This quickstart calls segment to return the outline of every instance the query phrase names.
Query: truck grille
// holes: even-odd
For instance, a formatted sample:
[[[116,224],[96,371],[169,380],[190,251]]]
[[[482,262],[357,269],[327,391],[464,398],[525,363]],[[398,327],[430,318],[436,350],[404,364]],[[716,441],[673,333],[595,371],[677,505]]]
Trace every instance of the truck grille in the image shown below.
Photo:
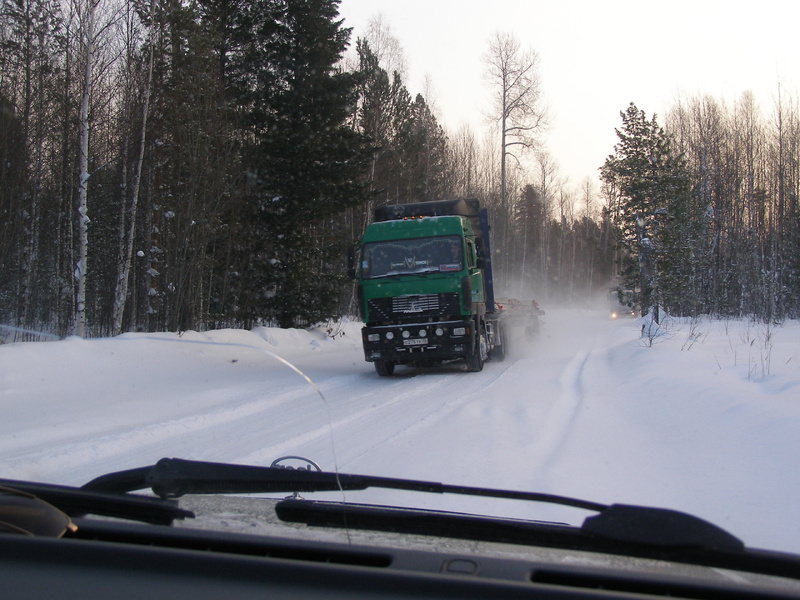
[[[409,295],[387,298],[370,299],[368,303],[369,317],[370,322],[395,319],[459,314],[458,294],[454,292],[437,294],[415,295]]]

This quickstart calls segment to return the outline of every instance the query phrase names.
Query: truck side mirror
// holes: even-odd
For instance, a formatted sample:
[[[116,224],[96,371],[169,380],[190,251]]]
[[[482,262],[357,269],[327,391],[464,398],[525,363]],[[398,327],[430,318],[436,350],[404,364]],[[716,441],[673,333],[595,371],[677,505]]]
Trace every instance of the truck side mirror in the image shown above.
[[[477,238],[475,246],[475,263],[477,268],[481,270],[485,270],[487,265],[485,254],[482,242],[480,238]]]

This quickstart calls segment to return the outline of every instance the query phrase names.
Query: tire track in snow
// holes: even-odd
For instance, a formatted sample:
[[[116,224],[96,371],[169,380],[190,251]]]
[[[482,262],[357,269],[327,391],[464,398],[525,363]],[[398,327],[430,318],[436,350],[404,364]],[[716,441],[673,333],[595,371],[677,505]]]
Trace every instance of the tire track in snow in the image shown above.
[[[516,364],[510,361],[503,364],[491,363],[479,374],[469,374],[459,371],[438,373],[427,371],[420,378],[430,378],[430,383],[421,386],[417,385],[398,396],[387,401],[382,412],[366,410],[339,424],[346,431],[371,433],[368,439],[362,439],[357,448],[351,443],[347,444],[347,454],[339,467],[356,461],[368,454],[389,446],[397,440],[406,437],[417,439],[421,437],[436,437],[436,425],[474,401],[476,397],[485,402],[484,392]],[[381,421],[388,417],[395,418],[392,430],[387,432]],[[469,377],[470,387],[468,393],[463,390],[464,377]],[[432,436],[425,436],[429,431]]]
[[[254,371],[239,383],[200,392],[205,398],[222,397],[213,408],[196,409],[169,420],[135,425],[125,430],[99,431],[87,439],[73,439],[37,452],[24,451],[4,461],[5,476],[40,474],[39,479],[81,484],[102,473],[149,464],[167,455],[194,459],[267,465],[282,454],[306,453],[311,458],[321,458],[328,468],[333,468],[331,445],[341,467],[373,452],[380,453],[396,439],[437,438],[436,425],[470,403],[488,401],[486,390],[520,366],[518,360],[508,360],[502,363],[489,362],[481,373],[466,373],[456,365],[433,370],[405,369],[393,378],[380,378],[367,371],[312,374],[312,378],[325,396],[325,404],[306,382],[289,382],[276,371]],[[188,406],[198,394],[183,398]],[[63,473],[70,473],[70,482],[63,479]]]
[[[345,388],[335,395],[329,395],[330,421],[316,428],[286,438],[280,443],[264,447],[255,452],[243,457],[242,462],[259,464],[272,457],[290,453],[305,452],[318,457],[327,453],[331,438],[335,447],[333,453],[337,455],[340,467],[358,457],[377,450],[391,439],[418,423],[426,420],[454,399],[453,394],[442,393],[449,388],[456,389],[455,383],[463,373],[412,373],[388,379],[381,378],[365,388],[363,382],[351,389],[359,392],[344,399],[340,395],[351,391]]]
[[[440,389],[448,383],[447,378],[433,377],[425,384],[408,385],[421,376],[413,374],[400,378],[376,380],[374,385],[364,385],[364,375],[349,373],[315,380],[325,399],[325,406],[314,389],[305,382],[294,383],[279,393],[265,389],[264,379],[247,381],[233,388],[206,390],[202,395],[229,396],[213,409],[204,409],[165,421],[135,425],[123,431],[110,431],[88,438],[70,439],[56,445],[30,452],[23,449],[17,455],[4,459],[4,476],[11,478],[37,478],[45,481],[53,479],[61,483],[79,485],[102,473],[150,464],[165,456],[205,460],[268,464],[280,455],[297,452],[298,448],[318,446],[326,457],[330,454],[331,437],[335,442],[339,429],[361,437],[372,429],[379,432],[381,427],[369,428],[373,419],[393,419],[402,423],[420,413],[405,409],[416,395],[438,398]],[[62,473],[70,473],[69,481],[64,480]]]
[[[230,396],[218,407],[151,424],[139,424],[125,431],[112,431],[86,439],[71,440],[34,452],[23,452],[17,456],[4,459],[4,477],[15,478],[17,472],[28,478],[30,473],[42,473],[42,480],[49,480],[49,474],[40,470],[39,465],[47,465],[47,471],[69,472],[72,480],[67,483],[81,484],[97,475],[112,470],[142,466],[168,455],[204,460],[231,460],[223,457],[241,452],[241,446],[254,439],[263,438],[263,432],[273,428],[262,424],[274,421],[274,416],[291,407],[310,406],[305,398],[318,398],[313,389],[305,382],[294,384],[278,395],[264,390],[264,381],[251,381],[231,389],[217,389],[204,392],[211,395]],[[352,385],[352,377],[338,377],[325,383],[329,393]],[[131,448],[137,448],[135,456],[131,456]]]
[[[560,391],[558,400],[550,410],[541,428],[543,434],[534,446],[533,455],[540,457],[539,473],[546,472],[554,463],[572,432],[572,428],[581,410],[585,397],[582,379],[584,371],[591,355],[589,351],[582,351],[573,356],[561,373],[559,379],[559,385]]]

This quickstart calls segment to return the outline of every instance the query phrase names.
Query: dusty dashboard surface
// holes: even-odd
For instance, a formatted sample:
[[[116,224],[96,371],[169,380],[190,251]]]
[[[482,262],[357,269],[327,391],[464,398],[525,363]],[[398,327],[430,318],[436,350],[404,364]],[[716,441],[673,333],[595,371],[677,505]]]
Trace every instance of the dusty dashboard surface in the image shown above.
[[[143,524],[109,518],[76,517],[77,530],[59,539],[5,534],[0,537],[0,577],[5,597],[113,598],[120,600],[148,597],[235,598],[482,598],[651,598],[655,596],[702,598],[800,598],[800,583],[795,579],[649,559],[531,544],[478,541],[466,537],[401,533],[353,527],[324,527],[280,520],[276,513],[288,504],[301,511],[309,501],[223,495],[190,495],[180,498],[180,508],[194,512],[195,518],[177,519],[172,526]],[[334,510],[341,510],[341,503],[333,503]]]
[[[618,586],[630,592],[655,590],[648,578],[658,581],[664,591],[672,589],[671,594],[708,585],[724,587],[735,585],[739,594],[767,594],[771,591],[800,598],[800,582],[779,577],[649,559],[547,547],[470,540],[426,535],[357,529],[320,527],[281,521],[275,509],[282,499],[235,496],[196,496],[181,498],[180,505],[196,514],[196,518],[175,522],[176,527],[198,529],[327,545],[345,555],[360,556],[366,563],[392,570],[449,574],[463,577],[562,586],[581,586],[612,591]]]

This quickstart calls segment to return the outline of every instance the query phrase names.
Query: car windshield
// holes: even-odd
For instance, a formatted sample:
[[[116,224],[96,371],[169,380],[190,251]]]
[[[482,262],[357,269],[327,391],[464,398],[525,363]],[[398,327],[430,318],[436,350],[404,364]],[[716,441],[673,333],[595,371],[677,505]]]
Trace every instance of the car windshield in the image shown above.
[[[631,11],[596,3],[494,1],[467,9],[455,2],[336,1],[170,2],[17,0],[2,3],[0,21],[0,479],[80,486],[104,474],[156,464],[162,457],[267,467],[283,456],[301,456],[332,472],[582,498],[589,503],[657,507],[690,513],[722,527],[750,547],[800,554],[800,105],[797,29],[800,3],[785,2],[772,11],[641,2]],[[307,499],[483,514],[518,520],[581,524],[592,510],[529,500],[372,488],[297,492]],[[258,493],[274,501],[290,492]]]
[[[641,318],[608,319],[602,299],[595,310],[553,308],[543,318],[542,331],[531,340],[515,331],[515,347],[501,364],[489,362],[481,373],[468,373],[458,361],[432,369],[404,367],[389,381],[376,377],[364,359],[359,335],[361,323],[346,320],[306,330],[265,327],[177,333],[127,333],[117,337],[0,344],[3,384],[0,394],[3,478],[81,485],[106,472],[152,464],[166,456],[266,466],[288,454],[311,458],[325,470],[572,495],[600,502],[624,502],[681,509],[722,525],[751,545],[796,552],[796,508],[787,492],[799,488],[800,478],[781,466],[786,452],[800,452],[795,430],[800,410],[792,398],[799,376],[790,369],[800,343],[800,324],[788,323],[772,334],[773,376],[761,377],[759,364],[739,361],[766,330],[748,322],[670,320],[670,331],[656,337],[651,348],[641,336]],[[492,499],[416,495],[381,489],[346,493],[347,499],[578,523],[587,513],[571,509]],[[290,361],[314,382],[324,397],[277,357]],[[708,377],[724,380],[723,390],[710,387]],[[341,500],[342,494],[329,492],[321,495]]]
[[[460,271],[463,267],[463,243],[459,236],[449,234],[448,236],[430,237],[366,243],[362,250],[361,272],[363,278],[378,278],[390,275],[398,275],[437,271],[442,272]]]

